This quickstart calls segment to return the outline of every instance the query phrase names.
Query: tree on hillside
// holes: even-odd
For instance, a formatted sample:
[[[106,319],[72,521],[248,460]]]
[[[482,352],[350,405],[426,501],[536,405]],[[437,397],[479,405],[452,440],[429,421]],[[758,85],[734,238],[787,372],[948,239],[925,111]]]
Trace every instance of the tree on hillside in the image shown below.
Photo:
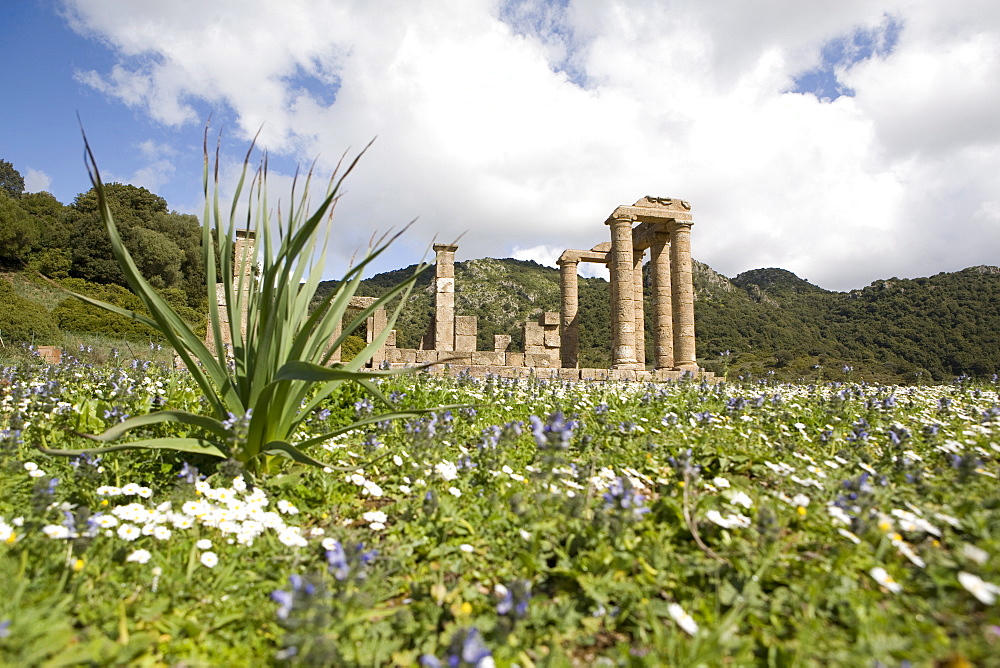
[[[13,198],[16,199],[20,197],[24,190],[24,180],[22,176],[14,167],[11,163],[4,160],[0,160],[0,191],[5,192]]]
[[[113,254],[110,241],[105,224],[102,219],[96,192],[93,188],[77,196],[71,207],[72,211],[70,218],[72,229],[71,233],[72,263],[71,275],[96,283],[126,285],[126,281]],[[109,208],[118,227],[119,232],[131,252],[134,246],[128,242],[134,237],[133,230],[137,227],[147,227],[148,222],[156,213],[167,213],[167,204],[165,200],[144,188],[118,183],[105,185]]]
[[[69,209],[61,203],[50,192],[25,193],[19,201],[20,206],[33,217],[39,236],[25,258],[31,268],[53,278],[63,278],[68,276],[72,261],[72,254],[70,248],[70,224],[68,220]]]
[[[23,262],[26,253],[38,239],[38,229],[33,220],[32,216],[21,207],[18,201],[8,195],[6,191],[0,190],[0,260],[7,264]]]
[[[188,295],[189,302],[193,307],[203,298],[204,270],[201,260],[201,230],[197,217],[168,211],[166,200],[143,188],[124,184],[105,185],[109,206],[122,239],[143,275],[157,288],[180,288]],[[70,208],[72,263],[71,275],[96,283],[125,285],[126,281],[113,254],[105,224],[101,218],[96,192],[92,189],[77,197]]]

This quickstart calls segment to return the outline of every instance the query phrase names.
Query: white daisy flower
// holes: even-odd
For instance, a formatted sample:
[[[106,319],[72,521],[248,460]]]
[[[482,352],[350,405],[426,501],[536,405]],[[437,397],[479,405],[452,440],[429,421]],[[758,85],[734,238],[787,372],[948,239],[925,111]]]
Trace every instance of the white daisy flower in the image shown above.
[[[140,537],[142,531],[137,527],[130,524],[122,524],[117,531],[117,535],[124,540],[129,541],[133,541]]]
[[[692,636],[698,632],[699,628],[697,624],[691,616],[677,603],[670,603],[668,606],[668,612],[673,620],[687,633]]]
[[[964,588],[981,602],[987,605],[992,605],[995,601],[998,594],[1000,594],[1000,586],[985,581],[975,575],[963,571],[958,574],[958,579],[960,583]]]
[[[893,579],[883,567],[873,567],[869,572],[872,578],[880,585],[886,588],[892,593],[898,593],[902,590],[902,586]]]
[[[126,562],[133,562],[141,564],[145,564],[149,562],[152,555],[148,550],[142,549],[138,549],[134,551],[126,558]]]

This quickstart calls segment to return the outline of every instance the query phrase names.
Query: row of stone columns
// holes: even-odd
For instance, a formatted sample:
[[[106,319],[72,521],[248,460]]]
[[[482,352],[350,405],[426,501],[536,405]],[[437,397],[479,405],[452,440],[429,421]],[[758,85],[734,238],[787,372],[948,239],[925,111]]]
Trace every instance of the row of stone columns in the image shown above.
[[[646,249],[650,250],[650,276],[652,305],[654,369],[697,370],[695,351],[694,302],[690,248],[691,206],[680,200],[646,197],[632,206],[619,207],[607,220],[611,234],[611,243],[599,245],[590,251],[567,250],[560,258],[562,294],[562,357],[564,367],[575,367],[579,364],[577,264],[582,261],[605,263],[609,266],[610,278],[613,369],[645,369],[645,346],[644,288],[642,267]]]

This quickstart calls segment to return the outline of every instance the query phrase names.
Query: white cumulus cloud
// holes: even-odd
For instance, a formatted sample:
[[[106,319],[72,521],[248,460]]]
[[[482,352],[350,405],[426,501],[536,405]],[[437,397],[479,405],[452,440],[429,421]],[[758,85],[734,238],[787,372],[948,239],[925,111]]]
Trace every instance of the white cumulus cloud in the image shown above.
[[[756,267],[781,266],[832,290],[860,287],[879,277],[925,275],[975,264],[999,264],[1000,111],[1000,5],[973,0],[877,0],[818,4],[787,0],[762,3],[652,3],[641,0],[508,0],[400,0],[382,3],[334,0],[222,0],[204,5],[181,0],[123,3],[116,0],[63,0],[73,30],[108,44],[118,61],[109,71],[80,70],[77,79],[168,126],[199,128],[205,108],[226,110],[244,140],[261,130],[260,143],[273,153],[330,169],[344,150],[378,136],[338,207],[345,225],[335,256],[343,260],[373,232],[420,216],[416,228],[399,247],[397,266],[417,261],[431,238],[462,238],[458,258],[517,254],[542,262],[566,248],[589,248],[609,237],[603,222],[612,209],[647,195],[680,197],[693,203],[693,255],[729,276]],[[836,97],[801,87],[808,72],[824,72],[851,95]],[[835,44],[847,45],[835,63],[829,59]],[[171,176],[162,164],[148,181]]]

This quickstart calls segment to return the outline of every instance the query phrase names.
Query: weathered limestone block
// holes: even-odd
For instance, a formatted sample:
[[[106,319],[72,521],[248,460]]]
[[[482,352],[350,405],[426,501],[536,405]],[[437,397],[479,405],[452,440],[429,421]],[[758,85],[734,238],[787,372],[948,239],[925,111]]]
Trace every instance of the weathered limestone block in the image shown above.
[[[500,353],[506,353],[511,343],[511,336],[506,334],[496,334],[494,337],[494,351]]]
[[[455,351],[455,352],[444,353],[439,356],[439,362],[447,364],[453,367],[468,366],[473,364],[472,353],[468,353]]]
[[[545,328],[543,341],[546,348],[557,349],[561,347],[561,340],[559,332],[557,328]]]
[[[579,381],[581,378],[581,370],[574,368],[561,368],[558,375],[560,379],[570,381]]]
[[[434,363],[438,362],[439,358],[439,351],[435,350],[419,350],[415,352],[415,362],[419,364]]]
[[[524,342],[525,348],[527,351],[528,346],[544,346],[544,329],[539,323],[529,321],[524,323],[523,327],[524,335]]]
[[[506,355],[506,360],[507,366],[512,367],[525,367],[525,353],[508,352]]]
[[[552,358],[551,354],[545,353],[525,353],[525,361],[524,366],[531,367],[539,367],[548,368],[558,366],[558,362]]]
[[[557,312],[544,312],[541,317],[540,324],[547,328],[550,327],[558,327],[560,323],[560,314]]]
[[[506,362],[505,357],[507,356],[502,352],[474,351],[472,354],[472,364],[477,365],[504,366]]]
[[[393,329],[394,330],[390,330],[385,343],[386,348],[396,348],[397,330]]]
[[[456,335],[477,335],[478,328],[476,316],[456,316],[455,321],[455,329]]]
[[[416,364],[416,359],[417,351],[413,349],[401,349],[393,348],[387,350],[387,360],[393,364]]]
[[[454,351],[471,352],[476,350],[477,331],[478,327],[476,316],[456,316],[455,321],[455,340]]]
[[[62,350],[60,346],[43,346],[41,345],[37,347],[37,351],[42,361],[51,364],[58,364],[61,362]]]

